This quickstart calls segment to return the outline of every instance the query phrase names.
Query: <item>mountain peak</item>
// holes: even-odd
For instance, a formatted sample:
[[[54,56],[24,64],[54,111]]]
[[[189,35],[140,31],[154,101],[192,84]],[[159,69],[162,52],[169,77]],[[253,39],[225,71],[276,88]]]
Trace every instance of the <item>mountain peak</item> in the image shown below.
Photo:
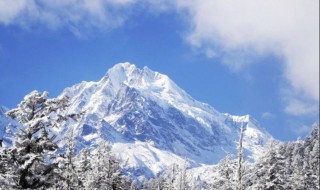
[[[122,62],[124,63],[119,63],[115,65],[111,68],[109,69],[107,73],[112,72],[129,72],[135,70],[137,67],[133,64],[129,62]]]
[[[120,80],[121,82],[126,79],[128,78],[128,76],[132,75],[133,72],[137,70],[137,67],[135,65],[128,62],[123,62],[125,63],[119,63],[115,65],[107,71],[104,78],[114,78],[116,80]]]
[[[145,66],[141,69],[137,68],[135,65],[128,62],[119,63],[109,69],[103,78],[97,82],[85,82],[66,89],[64,92],[70,96],[75,96],[74,101],[79,102],[73,106],[78,108],[83,107],[89,108],[93,111],[99,110],[103,111],[105,106],[104,105],[109,103],[115,98],[122,87],[125,86],[137,90],[140,94],[148,99],[156,102],[165,108],[174,107],[187,115],[192,116],[200,114],[205,114],[209,117],[218,114],[213,108],[195,100],[175,83],[166,75],[152,70]],[[211,123],[205,122],[208,128],[210,128]],[[74,95],[78,94],[78,96]]]
[[[145,66],[141,69],[137,68],[135,65],[128,62],[124,62],[126,63],[121,63],[117,64],[107,71],[106,75],[101,79],[101,83],[111,83],[113,88],[117,91],[123,84],[136,89],[142,89],[146,90],[150,89],[169,89],[175,86],[168,76],[159,73],[152,70]]]

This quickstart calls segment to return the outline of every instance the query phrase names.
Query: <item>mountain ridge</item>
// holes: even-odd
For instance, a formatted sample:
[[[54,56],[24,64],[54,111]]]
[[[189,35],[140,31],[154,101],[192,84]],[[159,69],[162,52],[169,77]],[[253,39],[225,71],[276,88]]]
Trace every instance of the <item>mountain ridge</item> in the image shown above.
[[[194,99],[177,85],[167,76],[153,71],[146,67],[140,69],[129,63],[121,63],[112,67],[98,82],[82,82],[64,90],[60,96],[66,95],[70,97],[71,103],[70,112],[77,111],[87,111],[82,122],[75,129],[79,138],[83,142],[92,145],[101,138],[112,142],[114,150],[122,160],[129,160],[126,167],[131,168],[140,167],[141,163],[151,162],[147,165],[143,164],[146,170],[154,174],[158,173],[170,164],[187,159],[191,167],[216,163],[229,152],[235,153],[239,130],[242,124],[245,128],[245,139],[244,143],[246,154],[251,160],[258,155],[263,145],[272,137],[250,116],[233,116],[229,114],[220,113],[208,104],[202,103]],[[172,161],[163,161],[162,157],[173,157]],[[142,155],[138,152],[143,152],[149,156]],[[122,150],[128,151],[127,156]],[[159,165],[155,170],[154,165]],[[91,130],[96,132],[87,132]]]

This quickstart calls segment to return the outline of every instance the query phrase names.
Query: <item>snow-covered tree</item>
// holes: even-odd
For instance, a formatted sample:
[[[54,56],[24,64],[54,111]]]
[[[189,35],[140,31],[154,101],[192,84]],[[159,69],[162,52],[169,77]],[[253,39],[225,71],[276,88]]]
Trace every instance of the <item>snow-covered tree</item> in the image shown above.
[[[185,190],[189,189],[189,185],[187,179],[187,161],[185,160],[180,172],[180,175],[178,185],[179,188],[177,189],[181,190]]]
[[[179,167],[177,164],[174,164],[170,166],[168,170],[165,171],[165,174],[166,180],[164,184],[164,189],[169,190],[175,190],[177,186],[178,181]]]
[[[136,180],[133,180],[130,186],[130,189],[128,190],[138,190],[138,185]]]
[[[141,190],[149,190],[149,183],[147,178],[143,176],[142,180],[141,181]]]
[[[292,182],[292,177],[294,169],[293,164],[292,166],[294,156],[293,153],[294,148],[295,144],[292,142],[286,142],[281,145],[280,146],[279,154],[284,156],[285,158],[285,162],[286,174],[290,182],[291,180]],[[292,185],[291,182],[290,185]]]
[[[306,189],[319,189],[319,180],[318,182],[319,176],[319,132],[318,127],[314,126],[312,131],[310,135],[305,139],[303,147],[304,147],[304,151],[303,170],[303,174],[304,174],[302,178],[303,180],[303,187]],[[315,152],[318,151],[317,153]]]
[[[203,188],[203,181],[202,181],[200,176],[197,176],[193,181],[191,185],[191,189],[196,190],[202,190]]]
[[[60,188],[68,190],[77,189],[81,185],[79,177],[76,168],[76,166],[74,154],[74,139],[73,130],[71,130],[67,137],[67,148],[66,153],[60,156],[55,160],[58,166],[56,170],[59,175],[59,180],[56,184],[56,188]]]
[[[10,188],[14,183],[13,178],[17,176],[11,176],[10,172],[11,166],[12,168],[13,161],[8,153],[6,149],[0,148],[0,187],[5,188]]]
[[[236,187],[236,167],[237,169],[236,161],[232,159],[232,157],[229,153],[226,157],[219,162],[216,169],[218,174],[213,180],[212,188],[214,189],[229,190],[234,190]]]
[[[148,183],[149,185],[148,184],[148,189],[152,189],[156,190],[160,188],[158,188],[157,180],[158,182],[158,178],[151,178]]]
[[[320,177],[320,148],[319,150],[320,145],[319,136],[320,138],[319,131],[319,125],[315,125],[313,128],[313,129],[310,136],[313,144],[314,145],[312,150],[310,153],[310,158],[309,162],[311,169],[312,174],[314,177],[312,188],[316,189],[320,189],[320,183],[319,185]]]
[[[76,169],[77,176],[79,180],[79,185],[80,187],[85,189],[89,187],[91,185],[87,184],[89,183],[89,177],[90,173],[92,170],[92,163],[90,150],[88,148],[84,148],[79,154],[75,161]]]
[[[292,165],[294,169],[292,176],[293,182],[296,189],[301,190],[299,189],[304,189],[304,181],[303,177],[304,175],[303,166],[305,157],[304,156],[303,142],[300,137],[295,143],[295,144],[293,152],[293,160]]]
[[[266,190],[271,190],[276,189],[283,190],[287,189],[285,187],[287,183],[285,173],[285,165],[283,156],[278,154],[276,151],[270,151],[269,157],[267,157],[266,163],[268,164],[269,168],[269,169],[266,174]]]
[[[13,162],[9,170],[10,174],[16,177],[12,177],[14,180],[14,188],[34,188],[47,187],[52,185],[53,171],[56,166],[52,161],[54,157],[54,152],[58,147],[54,140],[55,136],[50,133],[51,129],[58,124],[61,120],[67,117],[58,117],[56,114],[64,110],[68,105],[68,98],[64,97],[55,99],[49,99],[47,91],[41,94],[36,91],[34,91],[27,95],[24,99],[18,106],[18,108],[12,110],[7,113],[7,115],[17,120],[23,124],[25,128],[20,130],[17,134],[17,139],[14,143],[13,147],[8,150],[9,153]]]
[[[75,119],[82,114],[67,114],[66,109],[69,105],[69,100],[67,96],[63,96],[58,98],[50,99],[47,92],[40,93],[36,90],[25,96],[16,109],[11,110],[6,114],[10,117],[20,122],[24,127],[20,128],[16,134],[16,138],[12,147],[5,150],[5,156],[0,158],[0,162],[7,162],[8,166],[6,169],[5,176],[10,176],[10,188],[48,188],[53,186],[59,178],[56,170],[58,165],[55,161],[56,155],[57,157],[56,151],[58,147],[54,140],[56,137],[52,131],[54,127],[58,128],[62,125],[69,119]]]
[[[88,186],[87,188],[99,189],[103,189],[110,190],[108,189],[119,190],[124,189],[129,186],[130,182],[122,173],[121,168],[118,161],[112,153],[110,147],[104,140],[96,150],[92,157],[93,157],[91,164],[92,166],[92,170],[90,170],[87,184]]]

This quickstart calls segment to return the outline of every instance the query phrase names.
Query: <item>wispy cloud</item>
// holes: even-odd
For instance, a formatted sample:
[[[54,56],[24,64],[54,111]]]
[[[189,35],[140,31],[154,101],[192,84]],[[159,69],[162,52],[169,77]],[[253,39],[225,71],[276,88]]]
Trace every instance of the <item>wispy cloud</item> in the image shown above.
[[[317,104],[309,103],[305,101],[301,101],[297,99],[289,99],[288,103],[287,101],[287,107],[286,105],[285,111],[290,114],[298,116],[302,115],[309,114],[315,115],[319,113],[319,109]]]
[[[56,0],[48,0],[44,1],[36,0],[19,0],[15,1],[7,0],[0,0],[0,24],[7,25],[19,25],[27,28],[33,25],[40,24],[52,29],[58,29],[63,27],[67,28],[77,36],[82,32],[86,30],[99,29],[112,29],[121,26],[128,15],[128,11],[123,10],[127,8],[134,2],[131,0]]]
[[[292,128],[292,131],[298,135],[305,135],[310,133],[312,128],[311,126],[303,125],[299,127]]]
[[[16,18],[16,16],[22,12],[26,6],[26,0],[13,1],[7,0],[3,0],[1,1],[0,2],[0,23],[7,25],[7,24],[11,24]]]
[[[205,50],[209,47],[218,47],[219,51],[226,54],[227,61],[224,62],[232,68],[239,68],[251,62],[250,60],[251,56],[243,50],[247,50],[256,54],[272,54],[283,57],[285,61],[285,67],[284,76],[290,84],[286,88],[295,96],[285,97],[286,99],[291,98],[285,109],[289,113],[297,114],[291,102],[297,101],[294,97],[299,97],[302,104],[301,97],[304,97],[308,102],[312,101],[317,105],[319,101],[319,1],[308,0],[304,1],[296,0],[284,0],[280,1],[274,0],[244,0],[240,1],[224,0],[177,0],[177,7],[187,12],[191,21],[190,31],[186,37],[189,42],[194,46]],[[307,113],[308,106],[303,106],[300,114]],[[302,92],[303,96],[299,96]]]
[[[271,119],[275,118],[275,115],[270,112],[264,112],[261,114],[261,118],[264,119]]]

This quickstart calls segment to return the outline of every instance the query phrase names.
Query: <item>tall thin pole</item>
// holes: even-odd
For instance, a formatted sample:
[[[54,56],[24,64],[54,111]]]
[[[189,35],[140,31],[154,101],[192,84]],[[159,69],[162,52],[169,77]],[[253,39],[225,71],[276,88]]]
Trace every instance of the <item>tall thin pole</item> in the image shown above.
[[[238,162],[237,179],[237,188],[235,189],[239,190],[243,190],[242,184],[243,168],[243,148],[242,144],[243,140],[243,124],[241,124],[240,135],[238,151]]]

